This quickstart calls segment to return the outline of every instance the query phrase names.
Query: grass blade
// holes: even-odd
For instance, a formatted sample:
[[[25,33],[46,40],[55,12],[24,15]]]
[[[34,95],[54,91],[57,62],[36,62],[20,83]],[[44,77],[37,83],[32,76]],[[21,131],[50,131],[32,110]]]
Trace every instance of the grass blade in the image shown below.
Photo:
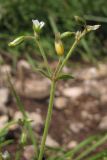
[[[38,155],[38,149],[36,140],[30,123],[28,120],[28,117],[25,111],[24,106],[16,92],[12,83],[10,79],[10,77],[7,72],[7,76],[10,88],[12,92],[14,97],[15,97],[17,105],[18,105],[18,108],[21,112],[25,121],[25,125],[28,130],[29,135],[33,144],[35,148],[35,155],[39,156]]]
[[[93,156],[92,156],[86,160],[101,160],[101,158],[106,158],[107,158],[107,150],[105,150],[101,152]],[[102,159],[102,160],[103,160],[104,159]]]
[[[78,156],[75,160],[81,160],[93,151],[98,147],[104,143],[107,139],[107,135],[106,135],[98,141],[93,145],[91,147],[87,147],[89,148],[87,149]]]

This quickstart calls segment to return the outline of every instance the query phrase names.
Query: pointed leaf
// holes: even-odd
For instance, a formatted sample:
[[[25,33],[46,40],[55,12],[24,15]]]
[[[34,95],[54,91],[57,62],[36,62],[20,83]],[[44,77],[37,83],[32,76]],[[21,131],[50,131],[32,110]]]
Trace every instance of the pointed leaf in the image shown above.
[[[74,16],[75,21],[80,25],[84,26],[85,24],[86,26],[86,20],[82,17],[78,16]]]
[[[50,79],[51,79],[48,73],[49,72],[47,72],[44,70],[40,68],[39,68],[35,70],[39,71],[43,76],[44,76]]]
[[[71,75],[67,74],[63,74],[59,75],[56,79],[57,80],[62,80],[60,79],[64,80],[73,79],[75,78]]]

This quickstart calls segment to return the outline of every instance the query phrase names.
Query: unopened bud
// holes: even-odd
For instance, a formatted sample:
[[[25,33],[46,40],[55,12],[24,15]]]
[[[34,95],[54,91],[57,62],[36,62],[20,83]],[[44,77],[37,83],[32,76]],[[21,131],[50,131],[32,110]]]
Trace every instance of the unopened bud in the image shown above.
[[[88,32],[99,29],[99,27],[102,25],[96,25],[90,26],[92,25],[87,25],[86,28]]]
[[[21,36],[17,38],[16,39],[9,43],[9,46],[13,47],[18,45],[24,41],[24,36]]]
[[[64,53],[64,49],[63,44],[61,40],[56,40],[55,43],[55,47],[56,53],[60,56],[62,56]]]
[[[70,32],[68,31],[61,34],[61,39],[74,35],[75,35],[75,32]]]

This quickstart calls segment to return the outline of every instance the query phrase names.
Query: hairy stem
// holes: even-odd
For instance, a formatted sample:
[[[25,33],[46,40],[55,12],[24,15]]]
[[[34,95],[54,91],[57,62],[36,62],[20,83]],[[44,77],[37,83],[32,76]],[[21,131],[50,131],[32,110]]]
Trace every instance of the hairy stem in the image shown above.
[[[53,104],[55,91],[55,84],[57,84],[53,81],[52,81],[50,94],[50,98],[48,110],[46,118],[45,126],[43,135],[41,144],[39,156],[38,160],[42,160],[44,152],[46,139],[47,137],[48,132],[50,124],[52,113]]]

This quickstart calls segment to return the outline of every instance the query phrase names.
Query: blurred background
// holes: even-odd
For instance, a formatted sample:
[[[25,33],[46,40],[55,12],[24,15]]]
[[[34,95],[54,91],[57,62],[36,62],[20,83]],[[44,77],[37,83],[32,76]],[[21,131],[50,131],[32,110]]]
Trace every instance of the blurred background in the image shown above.
[[[22,116],[18,109],[15,101],[8,87],[6,80],[7,70],[10,75],[15,88],[20,96],[30,117],[34,122],[32,126],[39,140],[42,135],[45,121],[47,108],[49,100],[50,83],[47,79],[32,71],[32,66],[37,65],[37,60],[41,61],[42,60],[38,49],[34,42],[30,42],[28,41],[14,48],[9,47],[8,43],[18,36],[23,35],[33,35],[32,23],[32,19],[37,19],[46,23],[46,24],[41,35],[41,40],[49,60],[51,67],[55,68],[58,58],[55,52],[54,45],[54,37],[53,26],[55,25],[60,32],[71,31],[76,31],[81,29],[81,26],[77,25],[74,19],[75,15],[86,18],[87,24],[93,25],[98,23],[102,26],[94,32],[89,33],[80,43],[73,54],[73,56],[63,71],[66,73],[71,73],[75,76],[74,80],[63,81],[59,82],[56,91],[53,113],[53,117],[48,136],[47,145],[51,146],[63,146],[69,148],[73,148],[82,140],[91,135],[101,133],[107,130],[107,57],[107,0],[0,0],[0,128],[2,128],[5,124],[11,120],[21,118]],[[8,139],[11,138],[18,139],[21,130],[16,125],[3,137]],[[69,37],[64,42],[65,51],[67,51],[72,41]],[[15,145],[7,147],[11,150],[15,150]],[[4,140],[0,136],[0,141]]]
[[[107,43],[106,39],[107,33],[106,26],[107,28],[107,4],[106,0],[100,0],[94,1],[84,0],[78,1],[80,0],[56,0],[58,1],[46,0],[45,2],[42,0],[4,0],[0,0],[0,48],[2,55],[4,50],[7,53],[9,57],[13,55],[14,53],[14,61],[21,56],[23,56],[27,54],[28,53],[33,53],[34,51],[35,44],[28,42],[14,49],[14,50],[8,47],[8,42],[10,42],[14,38],[20,35],[24,35],[33,34],[32,27],[32,19],[37,19],[42,20],[46,22],[46,25],[43,33],[43,37],[42,39],[44,47],[45,47],[50,58],[55,58],[55,54],[53,51],[53,42],[54,36],[51,24],[51,20],[52,18],[57,25],[57,27],[60,32],[69,31],[75,31],[80,28],[75,24],[73,17],[76,15],[84,17],[87,21],[88,24],[101,24],[101,28],[96,32],[93,32],[86,37],[81,43],[79,48],[75,51],[74,57],[76,57],[76,61],[81,59],[85,61],[86,62],[94,62],[97,60],[101,60],[101,58],[105,58],[107,53],[106,54]],[[69,39],[67,43],[68,45],[69,43]]]

